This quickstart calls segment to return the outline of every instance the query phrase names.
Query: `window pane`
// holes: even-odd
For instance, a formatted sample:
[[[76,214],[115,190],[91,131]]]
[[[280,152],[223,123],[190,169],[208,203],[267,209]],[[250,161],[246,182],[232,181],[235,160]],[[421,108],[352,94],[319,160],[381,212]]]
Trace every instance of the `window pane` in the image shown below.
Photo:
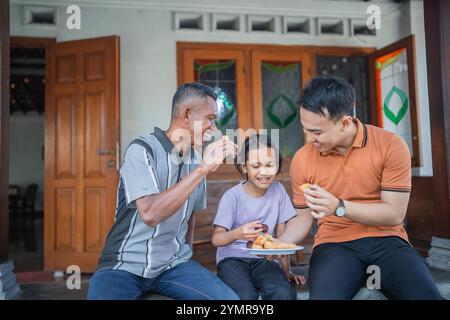
[[[355,88],[356,102],[355,111],[356,117],[365,123],[369,123],[369,112],[370,100],[368,86],[367,63],[367,58],[360,56],[353,57],[339,56],[317,56],[316,61],[318,75],[330,75],[342,77],[348,81]]]
[[[262,87],[263,117],[264,129],[280,129],[279,133],[280,139],[280,149],[282,157],[292,157],[295,153],[304,143],[304,136],[300,124],[297,103],[300,97],[301,91],[301,63],[295,62],[283,62],[265,61],[261,63]]]
[[[219,97],[218,110],[218,117],[216,121],[217,126],[224,134],[226,129],[237,129],[236,88],[236,64],[234,60],[204,60],[194,60],[194,65],[195,81],[200,82],[214,88]]]

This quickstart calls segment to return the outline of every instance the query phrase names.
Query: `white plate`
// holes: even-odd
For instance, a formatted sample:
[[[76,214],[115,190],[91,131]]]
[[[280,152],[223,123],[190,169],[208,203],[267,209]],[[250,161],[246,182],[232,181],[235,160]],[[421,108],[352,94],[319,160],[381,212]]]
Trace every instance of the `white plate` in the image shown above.
[[[298,247],[287,249],[259,249],[241,248],[244,250],[256,255],[288,255],[293,254],[297,251],[302,250],[305,248],[302,246],[296,246]]]

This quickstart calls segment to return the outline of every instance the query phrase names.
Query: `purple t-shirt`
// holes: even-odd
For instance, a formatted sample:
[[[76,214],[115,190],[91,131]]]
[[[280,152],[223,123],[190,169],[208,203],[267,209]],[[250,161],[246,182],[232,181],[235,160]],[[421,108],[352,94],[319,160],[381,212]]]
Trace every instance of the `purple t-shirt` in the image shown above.
[[[244,224],[257,220],[265,224],[269,227],[268,233],[274,234],[275,228],[277,224],[284,223],[296,215],[296,212],[289,197],[282,184],[275,180],[269,187],[264,196],[258,197],[252,197],[244,190],[242,182],[226,191],[219,203],[218,210],[213,224],[230,230],[234,229]],[[229,257],[258,258],[259,257],[244,250],[247,241],[237,240],[230,244],[222,247],[217,248],[216,260],[218,264],[222,259]]]

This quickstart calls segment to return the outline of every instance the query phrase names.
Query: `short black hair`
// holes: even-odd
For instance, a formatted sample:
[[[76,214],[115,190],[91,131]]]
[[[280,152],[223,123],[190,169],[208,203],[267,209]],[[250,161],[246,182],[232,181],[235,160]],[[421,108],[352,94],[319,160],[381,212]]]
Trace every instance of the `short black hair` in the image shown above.
[[[299,103],[302,108],[325,117],[327,111],[332,120],[336,121],[346,115],[354,116],[355,95],[355,91],[352,85],[346,80],[342,78],[333,76],[321,76],[311,79],[304,89],[303,96],[300,100]]]
[[[210,87],[201,83],[195,82],[190,83],[186,83],[181,85],[176,91],[172,99],[172,116],[177,116],[179,111],[179,107],[183,101],[189,98],[207,98],[208,96],[217,101],[217,96],[213,89]]]
[[[245,140],[240,152],[236,158],[236,162],[235,165],[240,174],[245,177],[245,175],[242,169],[242,163],[239,162],[244,160],[244,165],[248,160],[248,155],[250,150],[258,149],[261,147],[265,147],[273,149],[275,151],[276,155],[278,169],[276,175],[278,175],[281,170],[282,157],[277,147],[271,140],[269,136],[264,134],[254,134],[247,137]]]

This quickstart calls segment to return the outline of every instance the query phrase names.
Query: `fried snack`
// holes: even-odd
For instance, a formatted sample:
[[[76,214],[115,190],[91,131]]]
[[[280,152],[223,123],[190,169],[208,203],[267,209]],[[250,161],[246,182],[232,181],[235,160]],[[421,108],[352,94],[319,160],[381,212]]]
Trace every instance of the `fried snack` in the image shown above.
[[[252,249],[291,249],[296,247],[296,245],[292,243],[285,243],[278,240],[274,238],[269,234],[261,233],[255,240],[252,245]]]
[[[269,234],[264,233],[260,233],[260,235],[254,240],[253,245],[256,246],[264,246],[266,242],[272,242],[273,240],[272,236]]]
[[[292,249],[297,247],[294,243],[290,243],[278,242],[279,243],[274,243],[274,244],[276,247],[276,249]]]
[[[304,192],[306,189],[310,189],[311,187],[312,186],[308,183],[306,183],[300,186],[300,187]]]
[[[265,241],[265,239],[263,235],[259,235],[253,242],[253,248],[255,248],[255,246],[260,246],[262,247],[264,245]]]

